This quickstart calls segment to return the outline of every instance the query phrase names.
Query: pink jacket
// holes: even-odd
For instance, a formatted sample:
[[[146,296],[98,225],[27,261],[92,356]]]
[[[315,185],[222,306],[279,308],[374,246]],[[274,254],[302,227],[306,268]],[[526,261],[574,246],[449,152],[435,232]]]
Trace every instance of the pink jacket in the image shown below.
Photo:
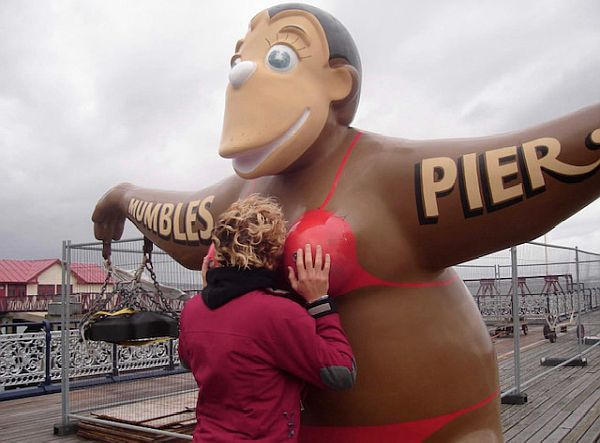
[[[301,306],[285,298],[272,295],[262,290],[256,290],[239,297],[214,310],[207,308],[200,296],[196,296],[186,303],[180,319],[179,356],[190,368],[199,387],[196,414],[198,422],[194,432],[194,442],[228,442],[249,441],[268,442],[297,441],[300,421],[300,393],[305,381],[325,389],[345,389],[353,386],[356,374],[352,350],[342,329],[338,313],[323,314],[321,309],[313,309],[315,319]]]

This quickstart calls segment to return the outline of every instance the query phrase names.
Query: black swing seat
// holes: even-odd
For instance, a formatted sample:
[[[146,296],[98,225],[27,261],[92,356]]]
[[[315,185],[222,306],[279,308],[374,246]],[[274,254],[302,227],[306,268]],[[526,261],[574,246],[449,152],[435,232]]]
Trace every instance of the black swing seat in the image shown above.
[[[92,321],[84,330],[84,337],[89,340],[94,341],[101,341],[125,345],[142,345],[165,340],[178,338],[179,334],[178,320],[164,313],[152,311],[144,311],[122,310],[129,312],[122,313],[118,313],[100,316]]]

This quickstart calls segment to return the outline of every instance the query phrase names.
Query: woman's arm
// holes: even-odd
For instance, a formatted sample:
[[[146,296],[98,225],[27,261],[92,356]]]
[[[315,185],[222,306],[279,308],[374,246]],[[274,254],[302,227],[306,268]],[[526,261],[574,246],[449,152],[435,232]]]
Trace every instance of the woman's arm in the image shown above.
[[[311,245],[307,244],[304,250],[298,249],[296,257],[296,270],[290,267],[288,271],[291,285],[307,302],[307,313],[297,312],[300,308],[296,305],[290,305],[291,309],[289,313],[271,319],[276,331],[272,336],[276,337],[275,348],[272,354],[276,366],[318,387],[338,390],[352,388],[356,379],[356,367],[351,347],[341,325],[333,299],[327,295],[330,264],[330,258],[328,254],[323,257],[321,245],[317,245],[313,261]]]

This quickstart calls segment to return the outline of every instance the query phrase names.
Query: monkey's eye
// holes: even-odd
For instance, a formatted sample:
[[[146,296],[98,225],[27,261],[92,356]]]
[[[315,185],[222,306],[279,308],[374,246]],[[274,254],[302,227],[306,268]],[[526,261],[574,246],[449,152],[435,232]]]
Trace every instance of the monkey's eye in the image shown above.
[[[289,71],[295,67],[298,61],[298,57],[293,49],[286,45],[280,44],[276,44],[270,48],[266,56],[266,63],[268,67],[276,71],[283,72]]]

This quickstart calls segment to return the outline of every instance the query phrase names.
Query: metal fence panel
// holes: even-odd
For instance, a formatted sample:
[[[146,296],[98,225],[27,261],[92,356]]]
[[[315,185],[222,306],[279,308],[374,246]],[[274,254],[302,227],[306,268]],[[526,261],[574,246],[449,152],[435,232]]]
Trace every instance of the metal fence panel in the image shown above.
[[[544,321],[549,314],[562,319],[571,316],[577,309],[577,290],[580,290],[583,311],[594,309],[600,307],[600,254],[578,251],[573,248],[530,242],[517,247],[517,262],[518,276],[517,289],[520,299],[519,314],[527,320]],[[501,251],[455,267],[457,271],[474,297],[484,319],[490,323],[508,321],[512,316],[512,275],[509,251]]]
[[[68,333],[69,380],[105,374],[118,382],[118,389],[113,385],[95,386],[84,389],[67,389],[66,410],[63,416],[63,425],[68,426],[69,420],[87,418],[91,422],[100,419],[116,426],[132,426],[167,435],[169,431],[158,430],[149,425],[137,423],[143,417],[163,417],[167,409],[187,417],[193,410],[197,388],[191,373],[181,373],[177,349],[178,341],[174,340],[133,347],[116,345],[101,342],[81,341],[78,331],[73,330]],[[79,245],[68,245],[67,268],[95,269],[95,279],[87,283],[77,282],[70,297],[80,302],[84,313],[94,308],[100,291],[99,280],[104,279],[104,275],[98,276],[98,269],[103,269],[102,242]],[[153,268],[160,285],[170,286],[191,294],[200,289],[200,273],[186,269],[156,247],[152,253]],[[110,263],[122,270],[135,271],[143,264],[143,240],[113,241]],[[172,301],[169,305],[177,311],[182,309],[183,301]],[[154,378],[138,378],[137,374],[146,373],[153,369]],[[60,371],[60,352],[56,352],[57,371]],[[113,280],[109,282],[107,293],[111,292]],[[120,301],[113,297],[110,307]],[[141,305],[148,304],[142,299]],[[185,440],[190,436],[181,435]]]

